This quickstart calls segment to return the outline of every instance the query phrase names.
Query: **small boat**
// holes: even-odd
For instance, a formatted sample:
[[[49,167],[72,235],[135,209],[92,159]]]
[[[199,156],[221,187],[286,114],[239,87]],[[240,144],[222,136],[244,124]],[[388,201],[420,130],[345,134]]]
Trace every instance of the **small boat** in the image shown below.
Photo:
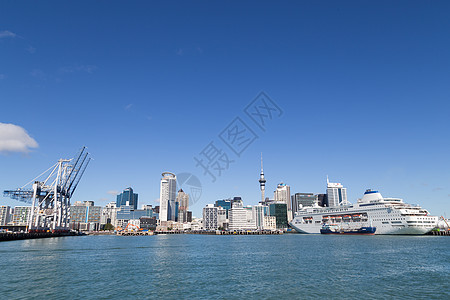
[[[369,226],[356,228],[342,228],[341,226],[334,224],[328,225],[330,224],[324,224],[320,230],[321,235],[322,234],[337,234],[358,235],[374,235],[376,231],[376,227]]]

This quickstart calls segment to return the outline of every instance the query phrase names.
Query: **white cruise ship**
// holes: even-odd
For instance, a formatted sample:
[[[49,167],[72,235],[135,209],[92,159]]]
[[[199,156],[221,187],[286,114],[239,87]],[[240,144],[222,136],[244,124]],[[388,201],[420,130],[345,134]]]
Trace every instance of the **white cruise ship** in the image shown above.
[[[343,205],[335,207],[306,207],[297,212],[290,224],[298,233],[319,234],[323,224],[338,224],[342,226],[354,227],[372,226],[376,227],[376,234],[413,234],[417,235],[427,233],[437,226],[438,221],[438,217],[429,215],[428,211],[420,207],[405,203],[402,199],[394,198],[383,198],[379,191],[367,190],[362,199],[358,199],[357,203],[353,205]]]

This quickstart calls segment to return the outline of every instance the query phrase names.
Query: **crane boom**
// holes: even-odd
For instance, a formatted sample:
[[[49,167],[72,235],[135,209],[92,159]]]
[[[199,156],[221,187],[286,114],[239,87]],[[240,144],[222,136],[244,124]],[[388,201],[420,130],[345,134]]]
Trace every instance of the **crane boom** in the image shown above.
[[[76,159],[59,159],[57,163],[21,188],[13,190],[4,190],[4,196],[20,201],[31,204],[31,212],[28,219],[28,230],[69,230],[70,212],[70,199],[82,177],[91,159],[85,147],[82,147]]]

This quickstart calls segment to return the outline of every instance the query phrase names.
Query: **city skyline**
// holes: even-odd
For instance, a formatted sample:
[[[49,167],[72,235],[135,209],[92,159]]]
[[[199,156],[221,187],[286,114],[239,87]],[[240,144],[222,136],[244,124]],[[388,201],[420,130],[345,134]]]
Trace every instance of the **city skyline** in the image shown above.
[[[435,215],[450,215],[449,122],[446,113],[449,109],[447,81],[449,77],[450,61],[447,51],[448,19],[445,14],[447,3],[433,6],[417,2],[406,6],[406,2],[393,3],[388,7],[371,4],[327,2],[326,7],[318,3],[284,3],[274,7],[269,2],[216,4],[210,3],[130,3],[125,6],[112,2],[105,12],[103,4],[92,3],[88,14],[81,4],[49,2],[37,5],[30,2],[28,6],[1,3],[0,49],[3,58],[0,70],[0,153],[0,191],[20,187],[48,168],[59,158],[70,158],[83,145],[88,146],[93,158],[72,200],[76,201],[91,200],[103,206],[115,199],[118,192],[130,186],[139,194],[140,203],[158,204],[160,173],[169,170],[175,174],[191,173],[201,181],[201,195],[190,208],[195,216],[200,216],[204,205],[219,199],[241,196],[247,204],[257,204],[262,196],[259,183],[260,153],[264,153],[265,194],[270,197],[280,181],[289,184],[292,193],[325,193],[325,175],[347,187],[347,200],[354,203],[369,188],[376,189],[386,196],[403,198],[406,202],[419,204]],[[229,167],[213,182],[195,160],[211,141],[228,155]],[[246,112],[246,108],[262,91],[282,110],[263,129]],[[224,141],[224,130],[240,122],[254,134],[248,147],[232,151]],[[2,197],[0,204],[16,206],[19,202]],[[9,142],[11,138],[20,144],[14,148]]]
[[[1,267],[0,294],[4,299],[212,299],[271,299],[366,298],[445,299],[449,294],[450,264],[447,239],[450,235],[450,117],[450,17],[450,1],[387,0],[257,1],[213,1],[25,0],[0,2],[0,236]]]

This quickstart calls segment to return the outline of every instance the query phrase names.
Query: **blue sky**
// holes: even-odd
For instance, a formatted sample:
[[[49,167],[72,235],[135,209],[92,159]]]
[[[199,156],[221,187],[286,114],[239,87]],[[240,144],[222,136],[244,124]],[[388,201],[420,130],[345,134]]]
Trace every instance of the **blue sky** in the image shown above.
[[[350,201],[355,202],[367,188],[378,189],[384,195],[404,198],[407,202],[420,204],[435,215],[450,214],[449,130],[450,66],[450,4],[446,1],[421,2],[417,1],[359,1],[329,2],[284,1],[280,3],[260,1],[154,1],[84,1],[4,2],[0,2],[0,123],[20,125],[38,145],[8,151],[4,149],[0,155],[0,190],[20,187],[53,164],[59,158],[72,156],[85,144],[94,157],[72,200],[93,200],[101,206],[115,199],[114,193],[131,185],[138,194],[140,203],[156,204],[159,194],[159,180],[163,171],[192,173],[200,179],[203,189],[201,199],[191,207],[195,215],[200,216],[202,207],[218,199],[240,195],[246,204],[255,204],[260,200],[259,183],[260,153],[263,152],[268,196],[272,196],[278,182],[290,184],[292,192],[325,192],[326,175],[347,187]],[[194,159],[211,141],[234,161],[214,182],[196,166]],[[218,136],[238,116],[259,137],[238,157],[223,143]],[[244,109],[263,90],[284,113],[271,119],[264,132],[244,113]],[[0,204],[21,205],[2,196]],[[24,133],[19,130],[17,139],[23,142]]]

